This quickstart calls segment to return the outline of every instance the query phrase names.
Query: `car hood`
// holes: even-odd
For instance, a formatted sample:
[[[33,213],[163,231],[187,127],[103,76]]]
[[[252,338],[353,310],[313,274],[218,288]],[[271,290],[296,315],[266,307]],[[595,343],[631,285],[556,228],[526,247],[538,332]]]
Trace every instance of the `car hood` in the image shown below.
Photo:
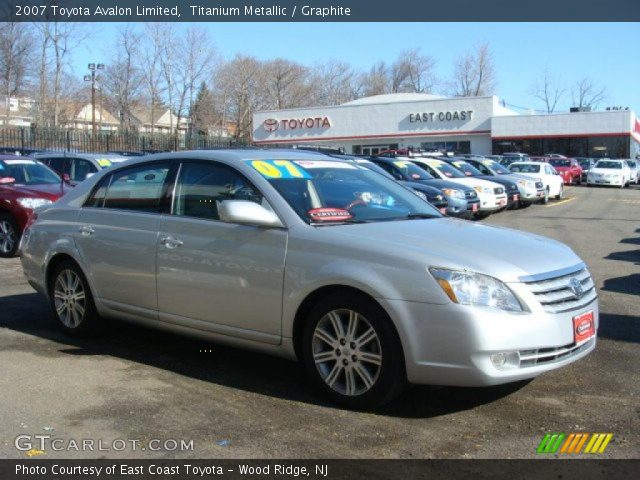
[[[477,187],[484,188],[491,188],[491,189],[503,187],[504,186],[494,182],[490,181],[481,179],[476,177],[466,177],[464,178],[451,178],[450,181],[464,185],[473,188]]]
[[[490,226],[457,219],[440,218],[435,219],[382,222],[336,226],[326,229],[328,239],[341,247],[352,244],[354,248],[375,249],[382,256],[395,252],[427,267],[439,267],[477,272],[492,276],[506,282],[518,282],[520,277],[550,272],[580,264],[582,260],[567,246],[549,238],[502,227]]]
[[[573,167],[565,166],[554,166],[555,170],[559,172],[564,172],[568,171]]]
[[[528,174],[513,173],[511,174],[503,174],[501,175],[507,178],[512,179],[517,182],[518,180],[537,181],[542,181],[540,177],[533,177],[532,175]]]
[[[589,173],[608,174],[623,174],[623,169],[618,169],[598,168],[592,168]]]
[[[434,186],[425,183],[406,181],[400,181],[401,184],[409,188],[419,190],[425,192],[427,192],[432,195],[437,195],[442,193],[439,189]]]
[[[457,183],[452,182],[448,180],[436,179],[428,179],[426,180],[421,180],[417,182],[426,185],[438,188],[439,189],[445,188],[452,189],[463,190],[461,191],[473,190],[473,188],[468,186]]]
[[[71,189],[71,188],[62,182],[58,184],[47,184],[25,185],[14,184],[9,186],[16,195],[34,198],[43,198],[55,201]]]

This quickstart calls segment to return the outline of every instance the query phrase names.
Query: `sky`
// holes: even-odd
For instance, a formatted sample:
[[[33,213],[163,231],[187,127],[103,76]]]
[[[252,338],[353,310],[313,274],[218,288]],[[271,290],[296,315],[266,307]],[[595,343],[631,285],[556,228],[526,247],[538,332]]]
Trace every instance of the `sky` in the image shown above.
[[[378,61],[392,63],[401,51],[410,48],[420,48],[422,52],[435,58],[438,77],[446,81],[451,75],[455,58],[479,43],[488,42],[493,52],[498,82],[496,94],[509,104],[530,109],[544,109],[543,104],[531,95],[532,87],[548,68],[568,89],[578,80],[587,77],[607,88],[608,96],[601,106],[628,106],[640,115],[640,23],[198,23],[208,30],[214,46],[222,58],[231,58],[238,53],[265,59],[281,57],[310,66],[332,58],[347,62],[357,69],[367,69]],[[83,75],[88,62],[108,62],[114,32],[122,25],[115,23],[95,23],[90,25],[92,32],[91,41],[74,52],[71,62],[79,76]],[[559,110],[567,110],[572,102],[568,91],[559,104]],[[178,28],[186,28],[188,24],[182,24]]]

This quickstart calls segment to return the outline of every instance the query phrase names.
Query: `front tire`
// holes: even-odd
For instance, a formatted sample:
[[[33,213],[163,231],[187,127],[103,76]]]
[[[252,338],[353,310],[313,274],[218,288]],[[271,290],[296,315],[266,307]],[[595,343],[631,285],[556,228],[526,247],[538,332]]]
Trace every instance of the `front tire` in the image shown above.
[[[351,408],[362,409],[376,408],[393,400],[402,392],[406,383],[404,356],[400,341],[391,321],[383,309],[372,300],[362,295],[340,293],[324,298],[310,312],[303,332],[302,355],[305,367],[315,386],[333,401]]]
[[[542,204],[544,205],[548,204],[549,200],[549,187],[547,186],[545,190],[544,196],[542,200],[541,201]]]
[[[5,258],[9,258],[15,256],[19,245],[19,238],[18,229],[16,223],[11,215],[2,213],[4,214],[0,214],[0,257]]]
[[[70,260],[65,260],[56,266],[50,277],[48,288],[49,292],[50,305],[54,316],[58,321],[65,332],[73,336],[82,337],[94,336],[103,333],[106,326],[104,320],[98,315],[88,283],[83,273],[77,264]]]
[[[562,184],[560,187],[560,189],[558,195],[557,194],[555,198],[559,200],[563,198],[564,196],[564,188]]]

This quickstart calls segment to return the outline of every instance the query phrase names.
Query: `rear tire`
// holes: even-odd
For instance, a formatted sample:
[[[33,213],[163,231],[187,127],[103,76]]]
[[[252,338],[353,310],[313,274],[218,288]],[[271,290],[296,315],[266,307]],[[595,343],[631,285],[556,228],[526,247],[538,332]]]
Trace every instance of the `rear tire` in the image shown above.
[[[78,337],[88,337],[102,334],[106,329],[106,322],[98,315],[88,283],[82,271],[76,263],[70,260],[64,260],[56,266],[50,276],[48,287],[50,306],[54,316],[58,321],[63,330],[70,335]]]
[[[10,214],[2,213],[0,216],[0,257],[5,258],[9,258],[15,256],[19,245],[19,237],[17,224]]]
[[[338,293],[321,299],[309,313],[303,333],[302,344],[302,359],[308,374],[317,389],[336,403],[355,409],[372,409],[392,401],[401,394],[406,384],[404,356],[400,340],[391,321],[384,310],[372,300],[364,296],[350,293]]]
[[[563,198],[564,196],[564,186],[562,185],[561,184],[560,189],[558,195],[557,194],[555,198],[559,200]]]

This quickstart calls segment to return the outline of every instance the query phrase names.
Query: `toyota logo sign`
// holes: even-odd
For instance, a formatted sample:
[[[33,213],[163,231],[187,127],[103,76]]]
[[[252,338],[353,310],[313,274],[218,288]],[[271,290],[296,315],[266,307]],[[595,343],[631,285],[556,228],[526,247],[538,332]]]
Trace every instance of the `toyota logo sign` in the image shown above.
[[[277,119],[269,118],[263,121],[263,128],[268,132],[272,132],[278,129],[279,122]]]

